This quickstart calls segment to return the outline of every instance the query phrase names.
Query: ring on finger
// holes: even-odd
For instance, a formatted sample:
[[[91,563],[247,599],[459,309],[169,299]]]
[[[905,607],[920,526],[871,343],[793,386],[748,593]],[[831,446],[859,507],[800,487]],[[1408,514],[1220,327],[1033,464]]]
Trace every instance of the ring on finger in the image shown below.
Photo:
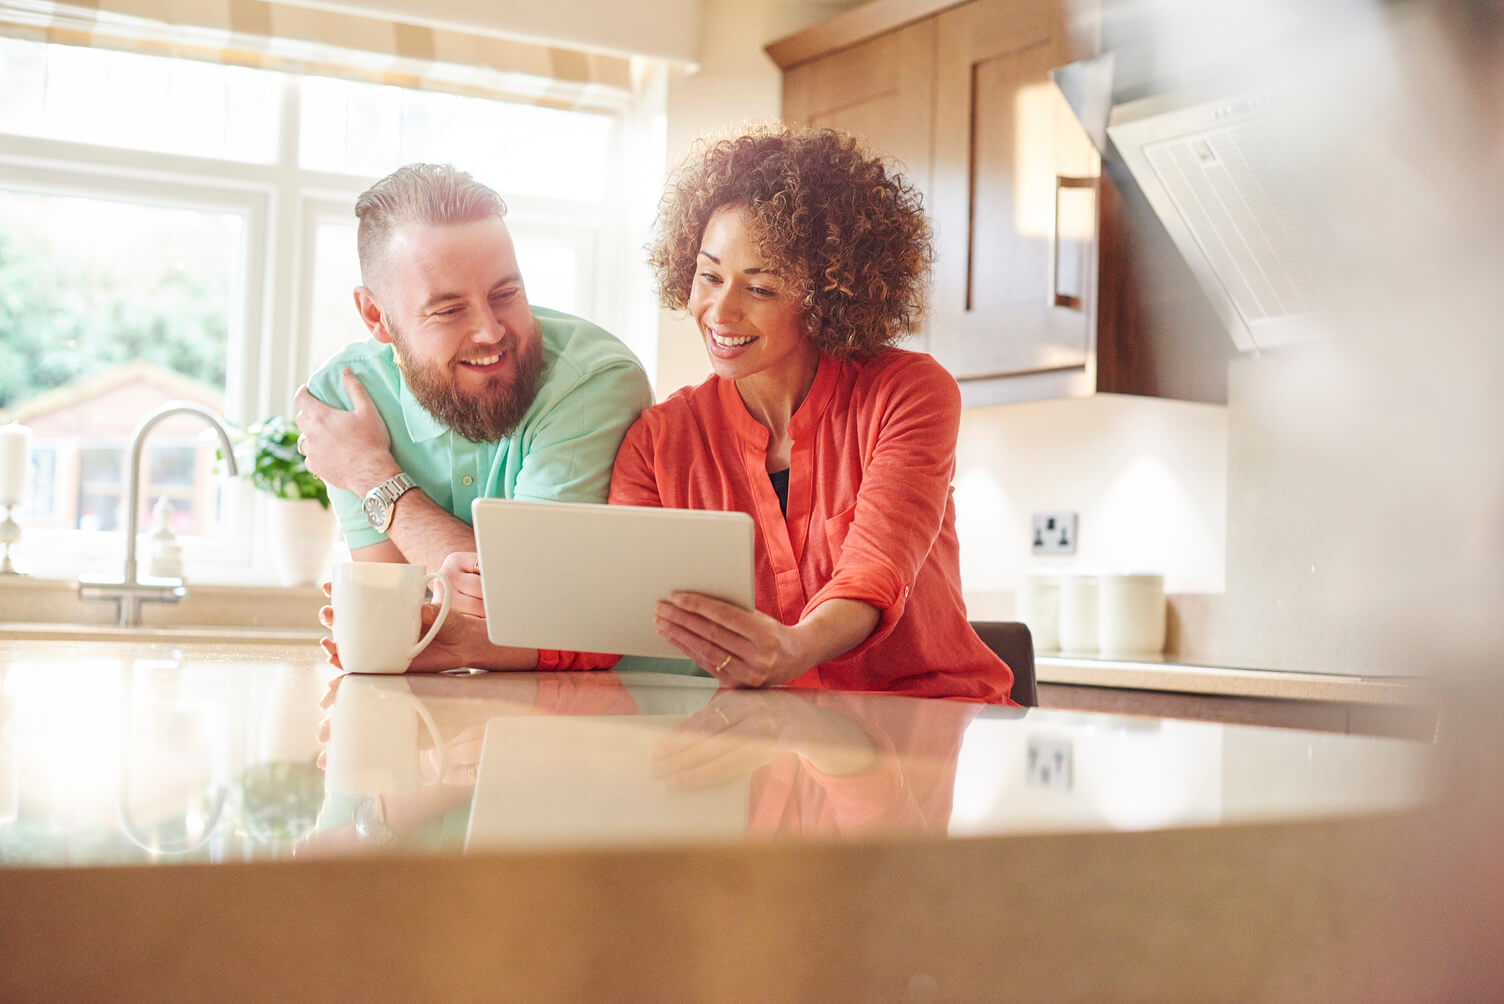
[[[724,727],[730,727],[731,723],[729,719],[722,708],[716,707],[714,710],[722,722]]]
[[[306,443],[306,435],[300,435],[296,442],[296,447],[299,453],[306,455],[305,445]]]
[[[716,673],[724,670],[732,659],[732,654],[728,654],[715,668]]]

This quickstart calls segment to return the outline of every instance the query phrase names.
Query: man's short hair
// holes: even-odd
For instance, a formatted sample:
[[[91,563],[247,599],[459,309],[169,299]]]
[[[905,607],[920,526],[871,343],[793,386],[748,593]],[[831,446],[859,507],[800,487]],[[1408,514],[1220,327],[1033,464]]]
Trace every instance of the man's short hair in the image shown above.
[[[419,223],[430,225],[458,224],[505,216],[507,206],[495,191],[451,165],[418,163],[401,167],[373,185],[356,199],[355,214],[358,219],[357,248],[363,284],[372,286],[384,257],[393,231],[404,224]]]

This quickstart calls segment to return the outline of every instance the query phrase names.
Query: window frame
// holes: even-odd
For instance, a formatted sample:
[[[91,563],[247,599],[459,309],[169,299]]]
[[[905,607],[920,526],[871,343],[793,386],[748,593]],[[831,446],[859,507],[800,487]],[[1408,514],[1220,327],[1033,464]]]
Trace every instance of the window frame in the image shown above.
[[[282,72],[277,153],[270,163],[232,161],[0,132],[0,187],[42,194],[124,200],[157,206],[237,213],[244,222],[243,258],[232,286],[228,317],[225,418],[243,427],[271,415],[292,415],[292,396],[320,360],[311,359],[314,249],[319,221],[352,213],[355,198],[377,179],[306,169],[299,164],[301,76]],[[590,247],[593,271],[585,301],[592,303],[591,318],[628,341],[642,326],[623,290],[629,273],[626,235],[629,191],[618,172],[611,172],[601,201],[576,201],[503,193],[510,222],[575,234]],[[268,503],[241,478],[221,481],[221,525],[250,531],[184,538],[185,563],[196,580],[263,585],[278,580],[269,548],[253,546],[269,519]],[[23,528],[22,546],[29,572],[42,577],[63,578],[117,570],[126,549],[122,531]],[[620,163],[636,145],[628,127],[640,113],[635,101],[620,109],[581,109],[612,117],[607,158]],[[137,518],[142,533],[149,526],[148,512]]]

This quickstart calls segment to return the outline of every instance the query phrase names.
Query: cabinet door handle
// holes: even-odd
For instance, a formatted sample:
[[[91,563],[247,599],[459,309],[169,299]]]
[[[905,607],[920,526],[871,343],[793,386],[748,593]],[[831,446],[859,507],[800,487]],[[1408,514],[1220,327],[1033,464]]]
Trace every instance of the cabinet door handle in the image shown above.
[[[1079,290],[1074,293],[1064,293],[1059,289],[1060,265],[1062,191],[1066,189],[1087,189],[1093,192],[1093,212],[1095,208],[1095,190],[1098,178],[1091,176],[1066,176],[1057,174],[1055,181],[1053,226],[1051,232],[1049,301],[1051,305],[1079,311],[1083,308],[1084,290]],[[1081,277],[1084,280],[1084,271]]]

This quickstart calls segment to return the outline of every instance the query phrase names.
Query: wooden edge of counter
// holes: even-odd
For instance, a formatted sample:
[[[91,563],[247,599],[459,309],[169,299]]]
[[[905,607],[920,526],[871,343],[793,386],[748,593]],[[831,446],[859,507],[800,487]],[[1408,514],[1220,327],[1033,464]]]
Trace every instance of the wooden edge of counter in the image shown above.
[[[1162,831],[718,846],[417,858],[75,869],[0,869],[0,999],[186,1000],[254,993],[269,999],[772,1000],[1165,999],[1360,999],[1418,992],[1440,960],[1412,957],[1428,887],[1414,888],[1409,867],[1434,826],[1420,812],[1345,820]]]

